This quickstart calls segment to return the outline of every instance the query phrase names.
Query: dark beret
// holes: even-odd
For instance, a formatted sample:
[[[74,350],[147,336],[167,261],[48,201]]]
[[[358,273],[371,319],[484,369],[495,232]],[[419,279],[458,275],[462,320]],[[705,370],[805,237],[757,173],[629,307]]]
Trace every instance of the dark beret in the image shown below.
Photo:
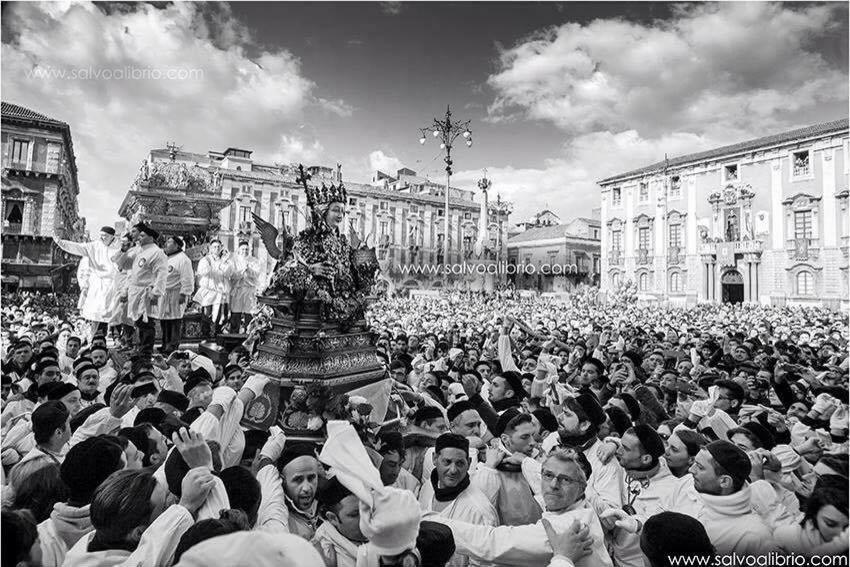
[[[353,493],[343,485],[336,477],[331,477],[318,492],[316,498],[320,506],[327,508],[338,504],[344,499]]]
[[[645,452],[656,459],[665,454],[665,448],[663,440],[654,428],[646,424],[638,424],[631,429],[640,442]]]
[[[450,422],[456,418],[463,413],[470,410],[475,410],[476,408],[470,401],[466,400],[461,400],[451,405],[447,410],[447,417]]]
[[[597,427],[604,423],[606,419],[606,415],[598,400],[594,394],[586,392],[582,392],[578,396],[572,397],[568,397],[565,402],[569,405],[574,404],[584,413],[592,424]]]
[[[453,433],[444,433],[437,438],[435,445],[435,454],[439,454],[440,451],[445,448],[454,448],[459,449],[468,455],[470,444],[466,437]]]
[[[525,390],[522,383],[523,378],[519,372],[511,371],[506,371],[501,374],[510,387],[510,389],[514,391],[515,397],[522,399],[528,396],[528,394]]]
[[[281,471],[290,463],[297,458],[304,456],[308,456],[316,458],[316,448],[314,444],[307,442],[294,442],[292,443],[287,443],[278,461],[278,466]]]
[[[492,431],[493,435],[497,437],[503,434],[509,422],[514,418],[520,415],[521,413],[516,407],[512,407],[505,410],[499,417],[495,427],[495,431]]]
[[[749,458],[745,451],[728,441],[718,440],[708,444],[705,448],[712,456],[719,466],[723,468],[731,477],[737,481],[744,482],[749,478],[752,466]]]
[[[429,421],[443,417],[443,413],[439,408],[432,406],[427,406],[427,405],[418,409],[414,414],[412,418],[412,422],[414,425],[418,425],[425,421]]]
[[[156,401],[169,404],[181,412],[185,412],[188,408],[189,404],[189,398],[180,392],[169,390],[163,390],[159,393]]]

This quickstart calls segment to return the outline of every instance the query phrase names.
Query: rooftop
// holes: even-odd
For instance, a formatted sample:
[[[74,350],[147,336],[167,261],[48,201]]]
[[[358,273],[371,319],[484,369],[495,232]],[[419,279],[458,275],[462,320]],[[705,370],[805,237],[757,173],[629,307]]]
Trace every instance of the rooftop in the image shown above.
[[[753,151],[765,147],[783,144],[797,140],[848,130],[848,118],[814,125],[716,148],[710,150],[674,157],[666,161],[660,161],[654,164],[609,177],[597,182],[601,185],[607,184],[631,177],[662,170],[666,167],[675,167],[694,162],[706,161],[725,156]]]
[[[67,123],[51,118],[27,108],[13,103],[6,102],[2,102],[0,112],[3,118],[15,118],[27,120],[32,120],[49,123],[53,123],[58,126],[68,126]]]
[[[551,240],[568,238],[586,238],[578,235],[571,234],[567,232],[568,224],[558,224],[560,225],[547,226],[528,229],[514,236],[510,237],[509,242],[511,245],[519,243],[541,240]]]

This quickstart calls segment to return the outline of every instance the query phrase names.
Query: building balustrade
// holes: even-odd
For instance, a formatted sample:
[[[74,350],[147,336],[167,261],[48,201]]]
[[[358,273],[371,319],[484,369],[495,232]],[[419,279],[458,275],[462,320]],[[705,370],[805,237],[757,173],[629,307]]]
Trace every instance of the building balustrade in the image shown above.
[[[733,242],[734,253],[749,253],[762,252],[764,248],[763,242],[759,240],[741,240]],[[724,240],[720,242],[706,242],[699,245],[699,254],[716,254],[718,247],[726,243]]]

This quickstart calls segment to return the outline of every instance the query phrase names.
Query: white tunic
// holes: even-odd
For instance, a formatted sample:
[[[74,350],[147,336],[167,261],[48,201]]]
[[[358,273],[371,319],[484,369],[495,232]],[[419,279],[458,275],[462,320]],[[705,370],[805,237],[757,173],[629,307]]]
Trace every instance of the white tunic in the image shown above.
[[[233,271],[231,283],[230,306],[231,311],[235,313],[252,313],[256,306],[256,298],[260,282],[261,272],[259,263],[255,258],[237,255],[232,259]]]
[[[157,305],[151,306],[151,299],[160,297],[165,293],[168,261],[163,251],[156,245],[151,242],[142,246],[133,247],[125,253],[119,253],[116,258],[121,269],[131,266],[127,282],[128,289],[127,314],[130,319],[135,321],[141,318],[146,321],[149,316],[153,316]]]
[[[165,291],[158,304],[153,316],[162,320],[174,320],[182,318],[194,288],[194,273],[190,258],[182,251],[168,256],[168,269]],[[186,297],[181,302],[181,295]]]
[[[227,259],[214,258],[207,254],[199,262],[197,271],[198,279],[198,289],[193,298],[201,307],[224,304],[228,302],[231,288],[230,278],[233,272],[233,264]]]
[[[108,247],[100,241],[81,243],[58,239],[54,241],[57,246],[68,253],[86,258],[88,262],[88,288],[85,300],[81,310],[82,315],[86,320],[101,322],[109,322],[112,316],[111,306],[116,292],[114,286],[117,269],[112,257],[119,248],[116,241]],[[84,283],[80,281],[80,287],[85,287]]]

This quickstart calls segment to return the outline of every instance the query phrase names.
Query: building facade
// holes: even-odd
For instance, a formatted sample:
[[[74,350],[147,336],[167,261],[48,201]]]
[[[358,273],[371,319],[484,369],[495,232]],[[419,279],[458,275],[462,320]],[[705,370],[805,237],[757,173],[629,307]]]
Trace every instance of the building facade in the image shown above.
[[[821,124],[690,155],[681,156],[600,181],[602,233],[602,291],[609,292],[630,280],[644,299],[660,299],[675,302],[742,302],[779,305],[820,304],[835,308],[848,305],[848,241],[850,234],[848,211],[848,119]]]
[[[65,238],[81,240],[86,237],[85,221],[79,215],[78,201],[79,189],[73,144],[68,124],[15,104],[2,102],[2,210],[3,225],[2,236],[2,262],[4,286],[22,288],[49,288],[58,282],[67,284],[77,262],[76,258],[65,253],[53,244],[53,234]]]
[[[414,288],[438,288],[445,284],[444,278],[424,271],[418,273],[400,268],[404,266],[470,261],[496,263],[500,252],[504,253],[507,240],[508,214],[499,210],[495,202],[490,207],[484,253],[479,257],[474,255],[473,249],[478,236],[481,203],[476,201],[472,191],[450,188],[450,211],[449,258],[443,259],[445,199],[445,185],[436,184],[408,169],[401,169],[393,176],[378,171],[369,183],[344,182],[348,197],[345,226],[353,229],[372,246],[377,246],[383,272],[391,286]],[[239,241],[248,240],[251,253],[262,260],[270,270],[273,263],[266,253],[252,219],[254,213],[294,235],[307,227],[309,215],[303,189],[296,181],[298,175],[294,165],[255,163],[250,150],[229,148],[222,152],[210,151],[205,154],[187,152],[175,147],[151,150],[147,162],[151,168],[157,163],[171,160],[210,169],[222,196],[231,203],[220,211],[218,237],[228,249],[234,250]],[[337,183],[342,178],[341,169],[312,165],[308,170],[311,175],[310,184]],[[451,276],[448,283],[456,283],[457,278]]]
[[[570,292],[580,285],[598,285],[601,266],[600,221],[592,218],[577,218],[565,224],[534,226],[529,225],[521,232],[511,237],[508,242],[508,264],[512,273],[511,280],[517,289],[534,290],[541,292]]]

